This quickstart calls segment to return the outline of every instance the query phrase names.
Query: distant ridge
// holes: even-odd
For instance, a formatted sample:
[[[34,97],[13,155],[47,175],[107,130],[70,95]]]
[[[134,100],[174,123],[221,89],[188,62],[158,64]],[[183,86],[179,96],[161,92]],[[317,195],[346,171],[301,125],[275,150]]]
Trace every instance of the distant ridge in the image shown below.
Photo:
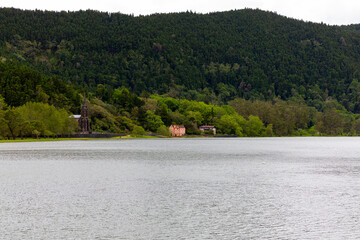
[[[92,10],[72,12],[33,11],[10,8],[0,8],[0,61],[16,61],[36,69],[46,74],[58,75],[68,83],[87,87],[94,92],[99,83],[113,89],[123,85],[138,94],[146,92],[163,94],[175,89],[195,94],[217,94],[225,102],[237,97],[268,100],[276,98],[288,99],[293,98],[302,99],[310,106],[318,107],[318,102],[335,99],[348,110],[356,113],[360,112],[358,101],[360,94],[359,76],[360,62],[360,25],[336,26],[300,21],[265,11],[248,9],[202,14],[189,12],[166,14],[156,14],[136,17],[118,13],[106,13]]]

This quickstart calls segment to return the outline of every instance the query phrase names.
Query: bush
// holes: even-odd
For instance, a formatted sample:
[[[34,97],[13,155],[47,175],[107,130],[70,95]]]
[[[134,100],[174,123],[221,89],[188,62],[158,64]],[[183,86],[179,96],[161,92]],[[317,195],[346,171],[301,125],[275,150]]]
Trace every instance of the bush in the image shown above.
[[[169,128],[164,125],[163,125],[159,127],[156,132],[158,135],[165,136],[171,136],[171,134],[169,130]]]
[[[146,134],[146,132],[143,127],[135,125],[133,129],[132,134],[138,135],[142,135]]]
[[[205,132],[204,130],[204,135],[214,135],[214,134],[213,130],[206,130]]]

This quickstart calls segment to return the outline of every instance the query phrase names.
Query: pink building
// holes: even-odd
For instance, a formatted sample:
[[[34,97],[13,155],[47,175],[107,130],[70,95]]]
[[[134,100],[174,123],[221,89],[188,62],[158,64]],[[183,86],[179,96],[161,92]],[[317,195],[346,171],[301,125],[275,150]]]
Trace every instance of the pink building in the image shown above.
[[[169,127],[169,131],[170,131],[172,136],[182,136],[186,134],[186,130],[184,126],[182,125],[172,125]]]

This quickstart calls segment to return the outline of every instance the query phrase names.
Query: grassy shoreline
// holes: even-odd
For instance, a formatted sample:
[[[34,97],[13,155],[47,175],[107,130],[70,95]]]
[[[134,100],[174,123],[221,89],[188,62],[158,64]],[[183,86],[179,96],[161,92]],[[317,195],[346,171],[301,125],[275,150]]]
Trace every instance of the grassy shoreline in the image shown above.
[[[194,135],[178,137],[155,136],[138,135],[128,135],[124,136],[120,136],[108,138],[41,138],[37,139],[31,138],[18,139],[14,140],[0,139],[0,143],[4,143],[25,142],[40,142],[61,141],[74,141],[81,140],[79,141],[94,140],[106,140],[127,139],[152,139],[165,138],[172,139],[193,138],[217,138],[214,136]],[[358,136],[346,136],[342,135],[334,136],[323,136],[319,135],[313,136],[296,136],[292,135],[294,136],[272,136],[276,138],[289,137],[360,137]],[[243,137],[229,136],[220,136],[218,137],[233,138],[241,138]],[[254,138],[263,138],[261,137],[251,137]]]
[[[25,139],[20,139],[12,140],[14,139],[8,140],[1,139],[0,142],[1,143],[21,142],[40,142],[57,141],[61,141],[78,140],[92,140],[96,138],[41,138],[37,139],[29,138],[23,138]]]
[[[152,138],[165,138],[161,136],[152,136],[132,135],[128,135],[126,136],[121,136],[109,138],[40,138],[36,139],[32,138],[27,138],[21,139],[19,138],[15,140],[11,139],[10,140],[6,139],[0,139],[0,143],[4,143],[21,142],[40,142],[59,141],[74,141],[79,140],[83,141],[88,140],[98,140],[121,139],[133,139]]]

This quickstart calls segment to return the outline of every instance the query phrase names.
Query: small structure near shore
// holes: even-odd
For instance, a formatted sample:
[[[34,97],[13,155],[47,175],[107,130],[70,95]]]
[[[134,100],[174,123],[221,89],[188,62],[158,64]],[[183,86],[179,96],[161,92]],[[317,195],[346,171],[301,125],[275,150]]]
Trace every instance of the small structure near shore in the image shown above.
[[[205,131],[212,131],[214,136],[215,134],[216,136],[216,130],[215,126],[214,126],[202,125],[204,126],[200,126],[199,129],[203,135]]]
[[[89,108],[86,99],[85,95],[84,93],[84,97],[83,104],[81,106],[81,116],[79,120],[79,126],[81,130],[81,133],[86,134],[88,134],[90,131],[89,113]]]
[[[186,130],[185,126],[181,125],[172,125],[169,127],[169,131],[170,131],[172,136],[184,136],[186,134]]]
[[[81,131],[81,134],[88,134],[90,133],[90,129],[89,112],[89,107],[87,103],[85,95],[84,96],[83,104],[81,106],[81,115],[73,115],[69,117],[76,119],[74,120],[76,120]]]

